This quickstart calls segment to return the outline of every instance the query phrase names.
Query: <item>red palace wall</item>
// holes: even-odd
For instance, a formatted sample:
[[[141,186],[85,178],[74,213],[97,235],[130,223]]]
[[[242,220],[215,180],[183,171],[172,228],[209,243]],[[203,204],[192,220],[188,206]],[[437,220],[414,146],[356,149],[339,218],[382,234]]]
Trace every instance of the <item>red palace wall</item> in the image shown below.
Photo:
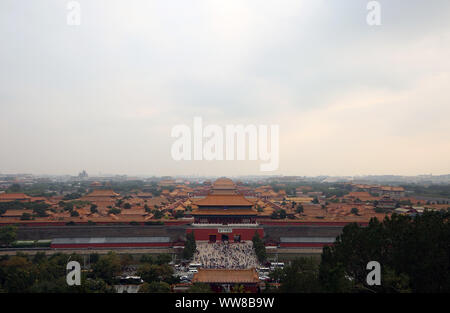
[[[297,248],[304,247],[319,247],[330,246],[333,244],[327,243],[281,243],[279,244],[280,248],[287,248],[291,247],[294,248],[299,247]]]
[[[66,222],[44,221],[40,222],[28,221],[19,221],[21,222],[14,221],[4,222],[0,221],[0,226],[15,224],[13,225],[24,226],[36,227],[43,226],[68,226]],[[109,221],[105,222],[95,222],[96,225],[140,225],[145,226],[147,222],[134,222],[130,224],[132,222],[126,222]],[[174,226],[185,225],[192,223],[192,221],[180,220],[181,221],[175,220],[164,220],[162,225],[170,226]],[[74,221],[74,225],[80,226],[83,225],[90,225],[90,223],[86,221]]]
[[[267,219],[258,219],[258,223],[261,225],[283,226],[345,226],[351,223],[352,222],[289,222],[279,221]],[[368,226],[369,222],[356,222],[361,226]]]
[[[172,245],[171,243],[87,243],[85,244],[51,244],[51,248],[66,248],[64,249],[71,248],[120,248],[124,247],[128,248],[139,247],[168,247]]]
[[[236,228],[228,227],[232,229],[232,232],[228,233],[219,233],[218,228],[195,228],[187,229],[187,233],[194,232],[195,239],[201,241],[209,241],[211,235],[215,235],[217,241],[221,241],[221,235],[229,235],[229,242],[233,242],[234,235],[241,235],[241,240],[252,240],[252,239],[256,231],[262,239],[265,233],[262,228]],[[229,228],[224,226],[219,228]]]

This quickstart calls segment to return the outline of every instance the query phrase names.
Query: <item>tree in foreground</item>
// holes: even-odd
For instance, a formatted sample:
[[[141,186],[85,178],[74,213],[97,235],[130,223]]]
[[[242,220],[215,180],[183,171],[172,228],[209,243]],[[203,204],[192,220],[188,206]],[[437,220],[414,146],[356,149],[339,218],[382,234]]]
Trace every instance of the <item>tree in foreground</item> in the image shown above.
[[[279,291],[283,293],[314,293],[321,292],[322,290],[319,279],[319,262],[311,258],[298,258],[291,262],[292,263],[281,270],[274,272],[272,278],[280,281],[281,285]]]
[[[119,275],[121,270],[121,261],[119,256],[114,252],[110,252],[106,255],[102,255],[99,259],[93,266],[93,274],[95,278],[99,278],[111,284],[115,276]]]
[[[426,212],[420,216],[412,217],[394,214],[390,217],[386,217],[383,222],[379,222],[376,218],[372,219],[367,227],[361,227],[355,223],[346,226],[341,234],[337,239],[334,246],[324,248],[320,268],[320,281],[325,290],[331,292],[349,291],[362,292],[450,292],[450,225],[449,221],[450,213],[442,211],[440,212]],[[381,286],[368,286],[366,282],[368,271],[366,267],[369,261],[378,261],[381,266]]]
[[[194,283],[188,290],[187,292],[190,293],[212,293],[212,291],[209,285],[210,284],[200,283]]]
[[[169,293],[171,290],[170,286],[168,283],[162,282],[153,282],[149,283],[145,283],[141,285],[138,292],[141,293]]]

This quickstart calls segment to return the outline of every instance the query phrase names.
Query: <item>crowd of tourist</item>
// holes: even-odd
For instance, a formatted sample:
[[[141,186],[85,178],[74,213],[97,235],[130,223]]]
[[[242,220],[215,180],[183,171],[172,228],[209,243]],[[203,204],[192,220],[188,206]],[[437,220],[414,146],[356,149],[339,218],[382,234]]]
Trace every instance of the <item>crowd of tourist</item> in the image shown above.
[[[197,250],[194,256],[193,262],[202,264],[202,268],[219,269],[244,269],[256,267],[259,265],[254,251],[252,242],[251,242],[233,243],[224,242],[208,243],[197,243]]]

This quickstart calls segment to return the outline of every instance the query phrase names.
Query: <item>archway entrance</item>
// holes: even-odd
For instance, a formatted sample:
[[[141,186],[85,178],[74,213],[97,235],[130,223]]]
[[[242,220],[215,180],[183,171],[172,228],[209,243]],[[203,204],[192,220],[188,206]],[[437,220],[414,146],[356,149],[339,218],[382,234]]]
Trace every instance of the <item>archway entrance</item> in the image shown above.
[[[227,235],[222,235],[221,239],[223,241],[221,242],[229,241],[229,236]]]
[[[209,242],[212,243],[216,242],[216,235],[209,235]]]

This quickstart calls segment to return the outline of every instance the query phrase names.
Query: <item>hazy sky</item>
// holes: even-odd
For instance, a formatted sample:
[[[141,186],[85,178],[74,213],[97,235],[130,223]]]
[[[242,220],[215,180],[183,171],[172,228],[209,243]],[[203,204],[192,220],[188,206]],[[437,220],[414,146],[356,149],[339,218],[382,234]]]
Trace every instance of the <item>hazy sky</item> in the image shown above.
[[[67,26],[67,1],[35,0],[1,0],[0,6],[0,173],[76,174],[84,168],[92,175],[107,173],[137,175],[235,175],[258,174],[260,161],[173,161],[169,152],[175,139],[170,136],[172,127],[178,124],[192,125],[194,116],[201,116],[205,124],[280,124],[279,170],[268,174],[298,175],[421,174],[449,174],[450,167],[450,0],[381,0],[381,26],[367,26],[367,0],[338,1],[334,0],[178,0],[144,1],[81,0],[81,26]]]

